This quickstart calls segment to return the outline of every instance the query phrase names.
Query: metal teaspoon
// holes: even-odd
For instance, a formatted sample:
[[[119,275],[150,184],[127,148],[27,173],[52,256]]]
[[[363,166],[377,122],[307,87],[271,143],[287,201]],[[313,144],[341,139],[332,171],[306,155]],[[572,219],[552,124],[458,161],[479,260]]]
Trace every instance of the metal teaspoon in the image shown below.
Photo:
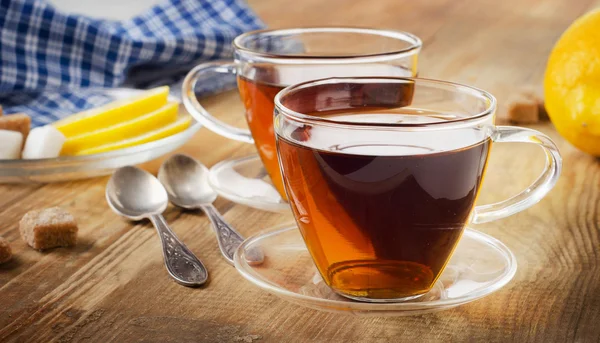
[[[122,216],[136,221],[147,217],[155,227],[161,240],[165,264],[168,272],[178,283],[190,287],[200,286],[206,282],[208,277],[207,269],[199,259],[181,242],[170,228],[162,215],[168,204],[168,195],[161,183],[151,174],[136,167],[128,166],[119,169],[111,176],[106,188],[106,200],[113,211]]]
[[[172,156],[163,163],[159,170],[158,178],[165,188],[172,203],[177,206],[188,209],[195,209],[200,208],[206,213],[210,220],[217,237],[219,246],[222,254],[229,263],[233,265],[233,256],[235,251],[244,239],[239,233],[228,224],[212,204],[217,199],[217,194],[212,188],[208,182],[208,169],[198,161],[191,157],[181,154],[177,154]],[[261,250],[256,249],[250,252],[248,256],[248,263],[259,264],[263,262],[264,256]]]

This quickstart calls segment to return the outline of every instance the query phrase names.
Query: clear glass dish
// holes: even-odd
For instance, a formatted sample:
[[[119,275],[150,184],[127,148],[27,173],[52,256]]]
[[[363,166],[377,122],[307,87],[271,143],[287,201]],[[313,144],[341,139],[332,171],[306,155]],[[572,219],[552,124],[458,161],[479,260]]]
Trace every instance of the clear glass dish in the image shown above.
[[[210,169],[209,178],[209,182],[214,190],[221,196],[233,202],[251,207],[260,210],[281,213],[289,213],[291,210],[288,202],[282,199],[270,180],[259,156],[256,154],[245,157],[225,160],[215,165]]]
[[[174,135],[155,141],[131,147],[99,154],[80,156],[68,156],[46,159],[24,160],[0,160],[0,183],[40,183],[59,182],[108,175],[114,170],[123,166],[143,163],[155,159],[180,147],[185,143],[201,128],[201,124],[192,119],[192,123],[188,129]],[[121,88],[123,89],[107,89],[105,93],[116,99],[136,95],[140,90]],[[184,107],[180,105],[180,111],[185,111]]]
[[[515,275],[517,268],[516,258],[510,250],[500,241],[486,234],[467,228],[449,263],[433,288],[429,293],[415,299],[396,303],[371,303],[354,301],[339,295],[329,288],[322,279],[313,262],[296,225],[291,223],[282,229],[256,235],[243,242],[237,250],[234,257],[235,267],[241,275],[255,285],[285,300],[302,306],[325,311],[364,316],[401,316],[414,315],[445,310],[485,297],[505,286]],[[252,265],[247,262],[246,252],[255,248],[261,248],[265,257],[264,264]]]

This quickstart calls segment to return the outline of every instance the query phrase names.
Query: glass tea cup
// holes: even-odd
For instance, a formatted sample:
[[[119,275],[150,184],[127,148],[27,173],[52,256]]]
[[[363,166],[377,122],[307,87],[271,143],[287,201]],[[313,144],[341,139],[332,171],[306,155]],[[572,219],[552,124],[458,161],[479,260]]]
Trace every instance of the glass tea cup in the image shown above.
[[[468,223],[483,223],[506,217],[530,207],[544,197],[555,184],[560,174],[562,162],[555,144],[544,134],[527,128],[494,125],[496,101],[491,94],[475,88],[448,82],[414,78],[359,77],[355,78],[332,78],[303,83],[286,88],[275,97],[275,128],[279,161],[286,191],[297,223],[307,247],[323,279],[336,292],[352,299],[375,302],[391,302],[412,299],[429,292],[448,262]],[[512,198],[491,205],[475,206],[485,171],[491,145],[500,142],[520,142],[540,145],[547,157],[547,163],[540,177],[528,188]]]
[[[335,27],[301,28],[254,31],[240,35],[233,42],[234,62],[213,62],[201,64],[189,72],[184,81],[182,91],[183,102],[188,112],[209,129],[223,136],[236,140],[255,144],[267,172],[281,196],[286,199],[277,160],[273,124],[274,97],[279,91],[287,86],[310,80],[336,76],[415,76],[417,71],[417,57],[421,47],[421,40],[413,35],[405,32],[359,28]],[[215,73],[233,74],[237,76],[238,89],[246,110],[245,115],[250,130],[233,127],[214,117],[202,107],[195,95],[194,88]]]

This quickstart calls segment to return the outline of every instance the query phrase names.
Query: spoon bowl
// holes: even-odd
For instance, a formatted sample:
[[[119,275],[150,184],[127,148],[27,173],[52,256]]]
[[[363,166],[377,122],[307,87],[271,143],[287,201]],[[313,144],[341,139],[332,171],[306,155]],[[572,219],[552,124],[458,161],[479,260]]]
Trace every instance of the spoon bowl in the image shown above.
[[[158,177],[160,181],[166,189],[172,203],[180,207],[188,209],[196,208],[201,204],[209,204],[215,201],[217,197],[217,193],[213,190],[208,182],[209,169],[196,160],[186,155],[177,154],[165,161],[159,170]]]
[[[161,183],[152,175],[145,171],[135,167],[127,166],[117,170],[110,179],[107,185],[106,194],[107,201],[109,205],[114,211],[123,216],[133,220],[140,220],[154,214],[160,214],[167,208],[168,202],[168,195]]]

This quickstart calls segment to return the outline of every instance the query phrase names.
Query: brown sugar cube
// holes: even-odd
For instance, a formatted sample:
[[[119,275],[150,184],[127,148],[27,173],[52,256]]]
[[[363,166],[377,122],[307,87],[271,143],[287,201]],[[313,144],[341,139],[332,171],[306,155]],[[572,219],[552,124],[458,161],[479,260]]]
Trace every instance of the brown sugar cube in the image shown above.
[[[8,241],[4,238],[0,236],[0,264],[9,261],[12,257],[12,250],[10,246]]]
[[[0,117],[0,130],[4,130],[17,131],[22,133],[23,137],[23,142],[25,142],[30,130],[31,123],[31,119],[28,115],[24,114],[11,114],[13,115],[8,115]]]
[[[539,106],[537,102],[533,99],[523,94],[510,103],[508,111],[508,117],[511,122],[519,124],[531,124],[539,122]]]
[[[63,247],[74,246],[76,243],[78,228],[74,218],[70,213],[58,207],[55,207],[46,209],[30,211],[20,220],[19,228],[22,239],[33,248],[37,250],[42,250],[57,247]]]
[[[547,121],[549,118],[542,97],[538,95],[535,91],[525,90],[516,95],[510,103],[508,113],[508,117],[511,122],[519,124],[533,124],[542,121]]]
[[[549,117],[545,107],[544,101],[542,97],[538,95],[535,91],[525,91],[522,95],[526,98],[532,101],[536,102],[536,103],[538,107],[538,117],[539,121],[545,121],[549,120]]]

